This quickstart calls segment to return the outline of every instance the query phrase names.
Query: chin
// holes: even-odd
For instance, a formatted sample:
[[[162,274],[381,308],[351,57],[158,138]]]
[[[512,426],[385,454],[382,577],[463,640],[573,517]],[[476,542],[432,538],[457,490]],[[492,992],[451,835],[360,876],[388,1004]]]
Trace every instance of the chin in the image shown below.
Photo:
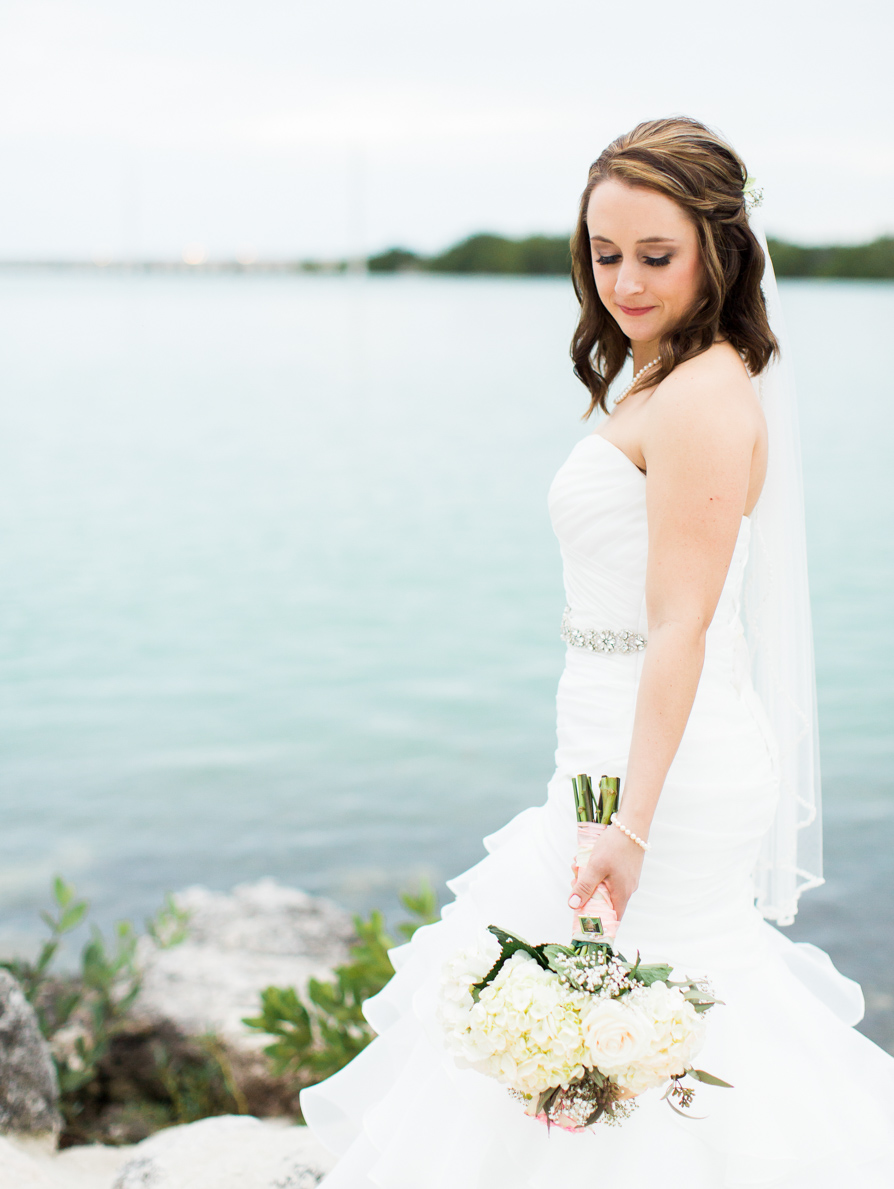
[[[660,337],[663,329],[650,320],[631,318],[622,316],[616,320],[624,333],[632,342],[646,342]]]
[[[648,315],[642,318],[626,316],[622,313],[615,318],[620,328],[631,342],[648,342],[661,340],[679,321],[669,317],[665,311],[655,315]]]

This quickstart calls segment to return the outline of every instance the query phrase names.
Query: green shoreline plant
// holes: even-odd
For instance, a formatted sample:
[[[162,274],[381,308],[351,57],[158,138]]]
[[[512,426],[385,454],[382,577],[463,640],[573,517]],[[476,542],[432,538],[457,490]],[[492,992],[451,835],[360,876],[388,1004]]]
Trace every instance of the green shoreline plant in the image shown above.
[[[323,1080],[342,1068],[370,1043],[375,1034],[362,1013],[362,1002],[379,992],[395,973],[387,951],[398,943],[386,932],[383,914],[374,909],[367,920],[354,916],[357,941],[351,948],[350,961],[334,969],[331,981],[309,980],[305,1002],[293,987],[267,987],[261,995],[261,1014],[243,1019],[244,1024],[275,1038],[264,1050],[271,1061],[274,1075],[294,1077],[302,1087]],[[418,892],[401,894],[400,901],[413,918],[397,925],[397,932],[408,941],[418,928],[438,920],[437,898],[428,881],[423,881]]]
[[[19,982],[50,1048],[58,1076],[63,1127],[59,1146],[96,1142],[114,1144],[135,1142],[162,1128],[219,1114],[252,1113],[225,1043],[214,1034],[184,1037],[172,1023],[147,1024],[131,1014],[144,978],[138,960],[139,935],[130,921],[117,922],[110,942],[93,923],[76,972],[62,975],[52,969],[65,937],[87,921],[90,904],[58,875],[52,886],[54,911],[40,913],[50,933],[34,960],[13,958],[0,963]],[[286,1084],[277,1101],[292,1101],[293,1090],[323,1079],[342,1067],[374,1037],[360,1010],[364,1000],[380,991],[394,973],[387,951],[396,944],[386,931],[383,913],[373,909],[368,919],[353,917],[357,937],[347,963],[335,969],[331,981],[310,980],[306,1006],[294,988],[268,987],[261,996],[261,1014],[244,1022],[276,1038],[266,1050],[273,1076]],[[145,931],[162,950],[175,947],[189,936],[189,916],[168,892],[159,910],[145,922]],[[403,892],[401,902],[413,919],[398,924],[398,934],[408,940],[419,926],[437,920],[437,900],[431,887],[424,881],[417,893]]]
[[[236,1086],[225,1049],[215,1036],[182,1037],[172,1025],[141,1025],[131,1014],[143,980],[137,957],[138,934],[129,920],[116,923],[110,943],[94,923],[81,953],[78,972],[57,975],[52,967],[65,937],[85,921],[89,911],[88,901],[78,898],[74,887],[57,876],[53,883],[54,912],[40,913],[50,932],[35,961],[14,958],[0,963],[20,984],[52,1053],[60,1089],[59,1107],[63,1122],[60,1146],[89,1142],[120,1143],[140,1139],[164,1126],[192,1121],[213,1114],[246,1112],[244,1099]],[[178,945],[188,936],[188,913],[179,908],[169,892],[155,915],[146,921],[146,932],[162,950]]]

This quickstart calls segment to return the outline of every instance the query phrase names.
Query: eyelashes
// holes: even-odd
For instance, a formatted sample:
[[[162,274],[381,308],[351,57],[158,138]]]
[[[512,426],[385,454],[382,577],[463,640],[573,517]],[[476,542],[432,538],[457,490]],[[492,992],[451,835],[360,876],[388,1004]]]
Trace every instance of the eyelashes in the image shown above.
[[[662,267],[668,265],[671,259],[671,255],[667,254],[661,257],[644,257],[644,262],[651,267]],[[596,259],[596,263],[600,265],[612,265],[618,263],[621,259],[620,255],[615,255],[607,256],[597,255]]]

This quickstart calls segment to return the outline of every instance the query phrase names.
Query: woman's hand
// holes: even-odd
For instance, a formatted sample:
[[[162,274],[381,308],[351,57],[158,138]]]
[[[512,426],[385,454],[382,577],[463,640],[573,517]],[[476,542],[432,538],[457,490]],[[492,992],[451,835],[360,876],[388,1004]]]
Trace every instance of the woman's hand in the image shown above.
[[[618,918],[622,919],[628,902],[638,885],[645,854],[642,848],[615,827],[609,826],[594,843],[586,867],[580,871],[573,887],[569,905],[576,909],[587,903],[600,883],[605,883]]]

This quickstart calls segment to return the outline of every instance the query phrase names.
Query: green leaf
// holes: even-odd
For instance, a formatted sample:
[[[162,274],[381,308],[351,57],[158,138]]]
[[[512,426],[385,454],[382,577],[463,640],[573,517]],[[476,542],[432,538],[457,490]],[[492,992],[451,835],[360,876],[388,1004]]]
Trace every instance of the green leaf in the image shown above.
[[[69,905],[62,913],[56,927],[59,933],[67,932],[75,928],[83,919],[88,909],[88,905],[86,901],[82,901]]]
[[[160,949],[171,949],[181,944],[189,935],[189,924],[192,914],[189,910],[179,907],[171,891],[166,891],[162,905],[152,918],[147,918],[145,923],[146,931]]]
[[[629,972],[630,968],[623,956],[615,950],[611,941],[607,937],[603,936],[598,939],[590,940],[576,940],[572,942],[572,947],[575,954],[579,954],[589,950],[593,950],[598,949],[605,950],[607,955],[616,957],[620,962],[625,964],[625,969]]]
[[[686,1070],[684,1076],[689,1076],[696,1080],[706,1084],[727,1088],[734,1088],[731,1084],[726,1082],[707,1072],[690,1068]]]
[[[65,909],[74,897],[75,891],[73,886],[67,884],[58,874],[54,879],[53,884],[53,889],[54,899],[60,908]]]
[[[656,982],[667,982],[673,968],[666,964],[651,964],[649,965],[639,965],[636,971],[636,978],[647,986],[649,986]]]
[[[575,949],[557,944],[547,944],[540,947],[541,951],[547,962],[550,969],[557,973],[559,972],[559,964],[556,959],[560,956],[569,957],[574,957],[576,953]]]
[[[412,937],[416,930],[424,925],[436,923],[440,917],[436,893],[427,879],[421,879],[419,891],[415,893],[407,891],[400,894],[400,903],[417,919],[400,923],[397,927],[400,934],[408,940]]]
[[[499,972],[503,964],[516,952],[523,951],[536,960],[541,967],[545,969],[549,968],[549,961],[544,955],[545,946],[535,947],[523,939],[505,931],[494,925],[489,925],[488,930],[497,938],[501,946],[501,952],[491,968],[483,978],[472,986],[471,991],[473,1001],[477,1002],[481,992],[490,984]]]
[[[492,924],[488,929],[500,942],[503,949],[504,961],[517,952],[522,951],[527,953],[544,969],[549,966],[544,955],[544,945],[535,946],[520,937],[507,932]]]
[[[73,1012],[80,1004],[82,997],[80,990],[74,990],[66,994],[61,995],[56,1001],[54,1005],[53,1012],[57,1028],[64,1026],[70,1018]]]
[[[35,974],[40,977],[47,968],[58,950],[59,941],[53,940],[45,943],[43,946],[35,968]]]

